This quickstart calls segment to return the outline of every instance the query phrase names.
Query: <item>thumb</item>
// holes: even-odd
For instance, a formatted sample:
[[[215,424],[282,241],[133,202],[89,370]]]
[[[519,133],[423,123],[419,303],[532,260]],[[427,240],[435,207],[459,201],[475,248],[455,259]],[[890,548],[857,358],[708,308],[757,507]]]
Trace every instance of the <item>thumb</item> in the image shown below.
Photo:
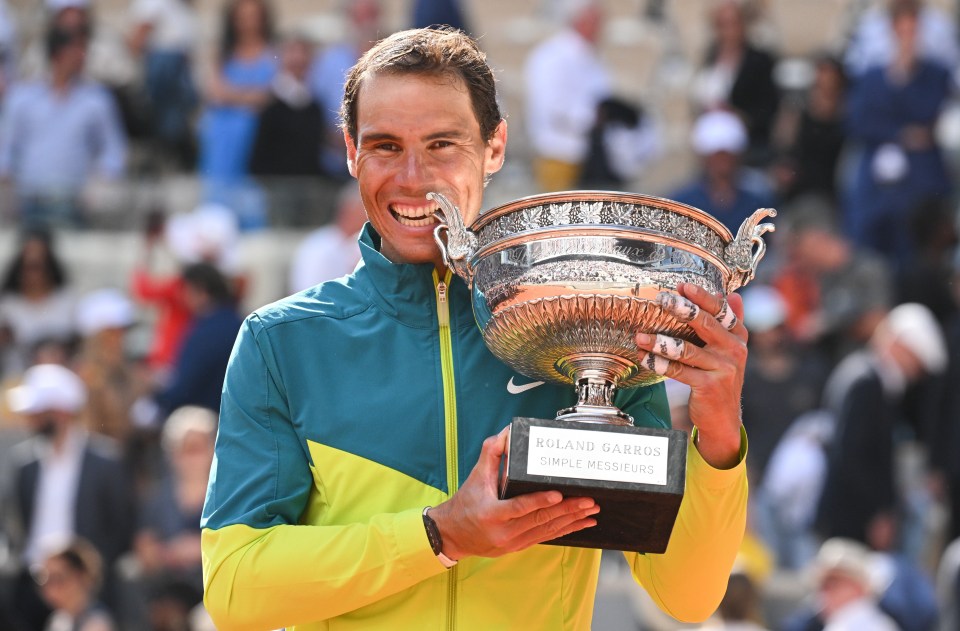
[[[494,436],[491,436],[484,440],[479,458],[476,466],[477,472],[483,479],[492,479],[496,481],[499,475],[499,469],[502,456],[506,453],[509,430],[509,425]]]

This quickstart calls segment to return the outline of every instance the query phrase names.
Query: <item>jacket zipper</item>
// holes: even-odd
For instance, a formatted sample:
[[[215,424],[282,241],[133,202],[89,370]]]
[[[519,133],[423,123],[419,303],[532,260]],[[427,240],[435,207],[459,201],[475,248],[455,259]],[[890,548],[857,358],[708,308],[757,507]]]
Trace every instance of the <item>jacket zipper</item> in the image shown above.
[[[448,288],[453,272],[448,269],[443,280],[439,279],[439,275],[435,269],[433,273],[436,288],[443,387],[445,436],[448,496],[452,496],[459,489],[458,468],[458,456],[456,398],[448,296]],[[447,628],[453,631],[456,627],[456,599],[458,569],[455,565],[448,573],[447,616]]]

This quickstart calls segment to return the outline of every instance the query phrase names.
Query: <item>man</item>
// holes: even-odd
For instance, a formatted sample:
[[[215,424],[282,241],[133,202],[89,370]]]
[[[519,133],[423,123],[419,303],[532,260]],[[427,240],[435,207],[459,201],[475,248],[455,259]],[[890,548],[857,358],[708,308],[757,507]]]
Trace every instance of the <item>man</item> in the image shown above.
[[[26,628],[41,628],[49,611],[36,594],[29,569],[42,561],[51,548],[77,535],[89,540],[104,559],[106,580],[104,598],[108,605],[116,605],[112,568],[117,559],[130,548],[135,520],[133,489],[116,447],[111,441],[88,433],[81,427],[80,416],[86,403],[87,391],[81,379],[69,369],[55,364],[38,364],[26,370],[21,385],[7,392],[10,409],[26,418],[37,436],[18,447],[8,508],[3,513],[15,547],[21,554],[23,566],[16,592],[14,604]]]
[[[819,505],[817,523],[823,537],[843,537],[867,543],[869,532],[881,521],[889,519],[897,508],[895,484],[894,441],[898,408],[907,385],[928,376],[941,373],[946,369],[948,360],[945,341],[939,325],[929,309],[917,303],[905,303],[893,308],[877,326],[866,349],[852,353],[835,368],[825,387],[824,403],[836,419],[835,437],[828,453],[828,471]]]
[[[362,265],[346,279],[325,283],[260,310],[246,319],[227,371],[214,467],[202,524],[207,607],[220,628],[381,628],[588,629],[601,556],[598,550],[534,545],[594,525],[595,501],[543,491],[500,501],[496,491],[498,471],[506,446],[505,427],[514,416],[549,417],[573,401],[572,388],[527,382],[519,395],[504,391],[521,379],[488,351],[476,326],[466,285],[445,268],[433,237],[436,206],[424,196],[436,190],[458,205],[468,224],[479,215],[485,179],[502,168],[508,130],[497,105],[493,75],[474,41],[457,31],[415,30],[394,34],[373,47],[348,74],[342,112],[350,173],[356,178],[370,222],[361,236]],[[721,309],[721,298],[684,286],[684,306],[700,305],[690,325],[708,342],[704,349],[688,346],[677,361],[660,362],[666,375],[691,385],[689,409],[698,433],[689,451],[686,494],[667,554],[627,554],[635,575],[664,609],[680,619],[703,620],[719,603],[744,529],[747,496],[739,398],[746,355],[743,324],[728,331],[712,316]],[[617,403],[644,426],[670,423],[662,386],[620,392]],[[643,355],[655,341],[637,338]],[[740,313],[740,299],[731,295],[730,304]]]
[[[669,196],[673,199],[701,209],[717,218],[735,234],[742,222],[758,208],[775,206],[771,188],[760,173],[742,166],[742,157],[748,146],[747,130],[740,118],[734,113],[724,110],[715,110],[703,114],[695,121],[691,136],[692,147],[700,159],[701,171],[696,177]]]
[[[0,178],[8,178],[15,186],[21,215],[25,225],[49,223],[75,225],[84,222],[82,195],[91,177],[116,178],[123,174],[126,156],[126,141],[117,110],[111,94],[101,86],[82,79],[89,43],[89,27],[80,17],[70,18],[71,12],[57,15],[46,35],[46,51],[51,65],[48,79],[16,86],[11,89],[0,117]]]
[[[548,192],[574,188],[578,181],[583,163],[588,154],[589,136],[596,119],[598,103],[610,95],[612,83],[608,72],[598,54],[597,45],[602,30],[603,10],[596,0],[566,0],[560,5],[564,28],[531,51],[525,66],[526,98],[526,124],[535,155],[534,172],[540,189]]]

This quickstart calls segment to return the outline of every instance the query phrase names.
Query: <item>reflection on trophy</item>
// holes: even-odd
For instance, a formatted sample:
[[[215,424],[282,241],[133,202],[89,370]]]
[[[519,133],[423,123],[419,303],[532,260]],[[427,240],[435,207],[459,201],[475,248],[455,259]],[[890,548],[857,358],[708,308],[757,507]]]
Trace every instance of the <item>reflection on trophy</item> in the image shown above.
[[[675,293],[679,282],[695,283],[711,292],[732,292],[751,280],[766,248],[761,236],[774,227],[760,221],[777,213],[772,209],[759,209],[742,224],[735,238],[717,219],[693,207],[657,197],[615,192],[570,191],[525,197],[484,213],[468,230],[458,209],[440,193],[427,194],[439,204],[443,217],[434,234],[447,265],[470,285],[474,315],[488,347],[497,357],[530,379],[574,385],[577,395],[576,405],[558,412],[556,419],[513,418],[507,460],[501,482],[501,498],[548,489],[594,498],[601,507],[596,526],[552,541],[556,544],[646,552],[664,552],[683,496],[687,435],[680,430],[640,428],[612,402],[616,389],[653,384],[664,378],[639,362],[644,353],[633,340],[637,332],[660,333],[702,345],[692,328],[662,308],[656,297],[664,292]]]

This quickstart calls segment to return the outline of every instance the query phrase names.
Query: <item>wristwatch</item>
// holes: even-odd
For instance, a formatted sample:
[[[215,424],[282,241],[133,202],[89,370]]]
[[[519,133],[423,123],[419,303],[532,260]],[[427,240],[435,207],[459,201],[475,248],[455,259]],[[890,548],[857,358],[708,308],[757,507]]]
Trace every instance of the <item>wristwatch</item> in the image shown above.
[[[451,559],[442,553],[443,544],[441,535],[438,527],[435,521],[428,515],[428,511],[433,507],[428,506],[423,509],[422,515],[424,525],[429,542],[434,553],[445,568],[450,569],[459,562]]]

